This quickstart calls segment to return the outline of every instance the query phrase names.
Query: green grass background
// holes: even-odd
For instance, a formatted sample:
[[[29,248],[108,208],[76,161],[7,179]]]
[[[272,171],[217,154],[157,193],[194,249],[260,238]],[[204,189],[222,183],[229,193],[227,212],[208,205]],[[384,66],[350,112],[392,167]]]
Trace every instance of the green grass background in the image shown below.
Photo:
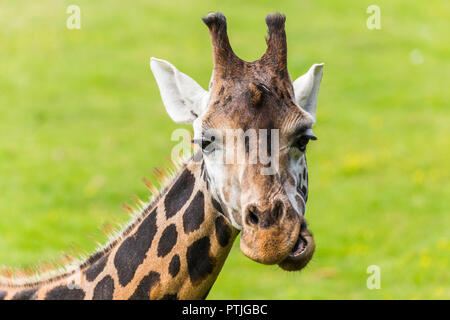
[[[241,255],[237,241],[209,298],[264,299],[379,299],[450,298],[449,258],[450,254],[450,176],[449,105],[450,49],[448,36],[450,11],[450,1],[355,1],[172,1],[4,0],[0,6],[0,263],[13,266],[31,265],[54,257],[74,243],[91,252],[96,247],[86,234],[105,240],[96,228],[108,220],[127,221],[119,206],[134,194],[146,198],[147,190],[139,180],[156,166],[164,166],[174,143],[170,141],[171,132],[177,127],[166,114],[149,67],[149,57],[154,56],[168,60],[207,88],[212,66],[211,45],[207,29],[199,18],[210,11],[221,10],[227,15],[231,42],[237,54],[247,60],[257,60],[265,51],[265,14],[278,10],[287,14],[288,59],[290,74],[295,78],[307,71],[312,63],[325,62],[324,77],[320,91],[315,132],[320,139],[309,147],[310,195],[307,217],[318,245],[313,261],[301,273],[287,273],[273,266],[262,266]],[[68,30],[66,9],[69,4],[79,4],[82,15],[82,30]],[[381,30],[368,30],[366,9],[371,3],[381,7]],[[368,290],[366,267],[377,264],[381,269],[381,290]]]

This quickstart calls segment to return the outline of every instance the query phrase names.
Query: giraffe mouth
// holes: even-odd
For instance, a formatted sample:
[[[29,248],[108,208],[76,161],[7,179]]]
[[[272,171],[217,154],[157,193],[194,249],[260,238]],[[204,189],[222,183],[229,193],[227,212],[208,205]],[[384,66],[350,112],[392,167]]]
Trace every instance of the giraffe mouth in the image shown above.
[[[289,255],[289,257],[295,258],[300,256],[306,253],[307,251],[314,250],[314,241],[311,233],[308,229],[306,220],[303,220],[298,237]]]
[[[308,245],[308,241],[300,234],[289,255],[291,257],[296,257],[300,255],[305,252]]]
[[[297,240],[294,245],[289,254],[279,265],[282,269],[289,271],[296,271],[300,270],[306,266],[311,259],[314,253],[315,248],[315,244],[314,239],[310,231],[305,227],[300,231]]]

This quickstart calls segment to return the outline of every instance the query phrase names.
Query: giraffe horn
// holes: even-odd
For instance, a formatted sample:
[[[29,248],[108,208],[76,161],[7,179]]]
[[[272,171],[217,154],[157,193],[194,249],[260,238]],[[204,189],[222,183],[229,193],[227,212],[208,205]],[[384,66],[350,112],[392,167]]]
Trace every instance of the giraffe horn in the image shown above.
[[[268,27],[268,35],[266,39],[267,47],[266,53],[264,55],[261,59],[263,63],[265,63],[271,67],[278,72],[287,73],[287,44],[286,39],[285,26],[286,16],[283,14],[277,12],[275,13],[267,15],[265,20]]]
[[[213,61],[214,67],[213,74],[216,79],[223,77],[228,74],[232,69],[228,67],[232,63],[240,60],[234,53],[231,47],[227,33],[227,26],[226,19],[223,13],[219,12],[213,12],[208,14],[204,17],[202,17],[203,22],[208,26],[212,42],[213,48]]]

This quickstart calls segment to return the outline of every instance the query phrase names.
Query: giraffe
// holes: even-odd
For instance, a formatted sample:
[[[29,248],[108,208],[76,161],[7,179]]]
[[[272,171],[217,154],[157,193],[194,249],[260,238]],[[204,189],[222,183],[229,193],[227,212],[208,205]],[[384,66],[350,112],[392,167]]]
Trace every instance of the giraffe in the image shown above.
[[[166,61],[151,57],[150,64],[165,107],[170,117],[177,123],[192,123],[194,130],[195,155],[176,167],[176,171],[148,203],[142,203],[134,219],[111,238],[110,242],[82,261],[72,261],[61,270],[46,271],[34,276],[12,277],[0,276],[0,299],[43,299],[47,300],[86,299],[202,299],[206,298],[220,271],[236,238],[240,232],[240,248],[244,255],[257,262],[270,265],[277,264],[284,270],[293,271],[301,270],[312,258],[315,248],[315,242],[304,218],[308,193],[308,176],[305,152],[308,141],[316,139],[311,129],[315,121],[318,92],[323,72],[323,64],[314,64],[307,73],[292,82],[287,69],[287,50],[284,15],[277,13],[267,15],[266,20],[268,27],[267,50],[259,60],[252,62],[243,61],[235,55],[229,42],[225,17],[220,11],[201,18],[209,29],[213,48],[213,72],[208,91]],[[276,170],[271,174],[261,174],[267,163],[250,163],[248,159],[238,164],[217,161],[218,150],[228,150],[237,146],[227,137],[221,140],[207,133],[223,131],[227,129],[269,129],[279,131],[279,146],[274,150],[271,143],[268,154],[278,154]],[[246,139],[237,141],[247,154],[251,150]],[[273,139],[269,134],[257,138],[259,143]]]

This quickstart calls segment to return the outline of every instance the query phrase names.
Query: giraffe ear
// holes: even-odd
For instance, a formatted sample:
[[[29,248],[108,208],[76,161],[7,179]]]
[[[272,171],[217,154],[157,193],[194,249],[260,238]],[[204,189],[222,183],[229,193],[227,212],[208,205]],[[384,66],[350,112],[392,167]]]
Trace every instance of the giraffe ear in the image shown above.
[[[209,98],[209,92],[205,91],[198,83],[188,76],[178,70],[171,64],[164,60],[153,58],[150,59],[150,66],[158,85],[163,103],[170,117],[177,123],[191,123],[204,112],[207,106]]]
[[[295,80],[293,84],[296,102],[301,108],[311,114],[315,122],[316,116],[316,112],[318,93],[323,73],[323,68],[324,64],[323,63],[319,64],[315,64],[310,68],[308,72]]]

